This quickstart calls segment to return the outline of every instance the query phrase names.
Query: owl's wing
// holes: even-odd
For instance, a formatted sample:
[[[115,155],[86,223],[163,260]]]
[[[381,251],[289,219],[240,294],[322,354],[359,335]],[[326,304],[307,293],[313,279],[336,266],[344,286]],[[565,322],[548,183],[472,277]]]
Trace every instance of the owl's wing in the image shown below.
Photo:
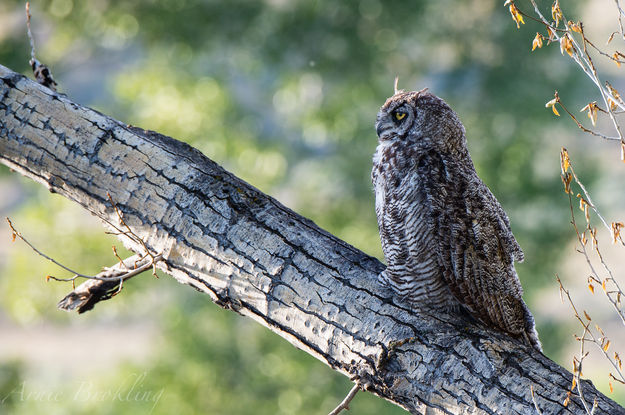
[[[431,224],[436,235],[438,261],[444,278],[453,293],[473,315],[488,325],[492,325],[516,337],[522,338],[529,344],[540,350],[540,345],[534,326],[534,320],[522,297],[522,288],[513,264],[514,260],[522,261],[523,253],[512,233],[507,216],[494,196],[477,175],[471,163],[452,164],[437,153],[430,153],[417,164],[423,192],[427,195]]]

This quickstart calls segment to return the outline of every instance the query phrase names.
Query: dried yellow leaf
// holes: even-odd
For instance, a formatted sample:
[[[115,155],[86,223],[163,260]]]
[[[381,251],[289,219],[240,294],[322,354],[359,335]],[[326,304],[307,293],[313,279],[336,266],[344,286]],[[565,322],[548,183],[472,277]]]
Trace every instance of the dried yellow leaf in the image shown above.
[[[620,94],[610,83],[606,81],[605,84],[611,94],[616,100],[620,102],[621,100]]]
[[[592,284],[588,284],[588,287],[592,294],[594,294],[594,286]]]
[[[560,115],[555,106],[555,105],[558,101],[558,98],[554,98],[545,104],[546,109],[547,108],[551,107],[551,108],[553,112],[556,116],[560,116]]]
[[[592,247],[593,249],[597,248],[598,244],[598,242],[596,237],[597,229],[595,228],[590,229],[590,231],[592,239]]]
[[[625,162],[625,143],[621,143],[621,161]]]
[[[532,51],[533,51],[537,48],[542,48],[543,44],[543,37],[540,33],[536,33],[536,35],[532,43]]]
[[[609,382],[610,393],[613,393],[613,386],[611,382]]]
[[[549,35],[549,41],[555,41],[556,39],[556,35],[555,30],[554,30],[549,26],[547,26],[547,30]]]
[[[611,225],[611,230],[613,241],[615,244],[620,236],[620,231],[623,226],[625,226],[622,222],[612,222]]]
[[[613,55],[614,60],[617,66],[620,67],[621,65],[619,54],[615,52]]]
[[[568,21],[569,28],[573,31],[578,33],[582,33],[582,27],[581,22],[576,22]]]
[[[555,22],[555,26],[557,27],[561,18],[562,18],[562,12],[560,8],[559,1],[560,0],[555,0],[552,6],[552,16]]]
[[[510,4],[509,9],[511,15],[517,26],[517,28],[520,28],[520,24],[525,24],[522,15],[516,6],[515,6],[514,2],[510,1],[509,4]],[[508,4],[508,2],[505,3]]]
[[[568,34],[569,33],[566,34],[560,38],[560,44],[561,54],[562,54],[566,51],[568,55],[572,57],[572,56],[574,52],[574,47],[571,39]]]
[[[617,32],[612,32],[612,33],[609,37],[606,43],[607,46],[612,40],[613,40],[614,36]]]
[[[571,194],[570,184],[572,180],[572,174],[568,172],[561,176],[564,185],[564,189],[566,194]]]
[[[598,102],[594,101],[589,103],[579,111],[582,112],[587,111],[587,115],[589,119],[590,119],[593,126],[597,125],[596,124],[597,119],[598,115],[598,108],[597,103]]]
[[[615,110],[617,107],[617,103],[612,97],[608,97],[608,99],[609,105],[611,110]]]
[[[583,311],[585,318],[589,321],[591,321],[591,318],[585,310]]]
[[[567,149],[563,147],[561,149],[560,155],[561,167],[562,173],[566,173],[570,167],[570,160]]]
[[[611,343],[610,340],[607,340],[603,347],[604,352],[607,352]]]

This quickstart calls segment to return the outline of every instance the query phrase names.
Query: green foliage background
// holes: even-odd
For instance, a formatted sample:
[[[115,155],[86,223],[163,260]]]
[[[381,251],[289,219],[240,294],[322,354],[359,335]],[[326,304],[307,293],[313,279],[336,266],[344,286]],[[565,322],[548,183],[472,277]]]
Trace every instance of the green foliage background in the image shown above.
[[[571,238],[559,175],[558,152],[560,145],[572,145],[564,134],[552,135],[557,121],[544,106],[554,89],[566,89],[573,100],[589,93],[589,87],[553,46],[530,53],[532,37],[539,28],[530,21],[518,31],[501,1],[387,1],[185,0],[87,1],[57,0],[31,2],[38,58],[50,66],[63,91],[72,98],[130,124],[146,127],[188,142],[236,174],[353,245],[382,259],[369,175],[376,138],[373,125],[377,109],[391,93],[395,75],[402,89],[425,88],[446,99],[465,123],[475,167],[509,213],[514,231],[526,254],[526,262],[517,266],[531,309],[541,289],[556,290],[553,280],[565,243]],[[43,379],[25,362],[4,362],[0,367],[1,412],[25,413],[162,414],[224,414],[327,413],[351,387],[349,381],[255,323],[219,309],[203,296],[164,277],[156,281],[147,276],[127,284],[123,294],[84,316],[55,313],[55,302],[70,288],[60,284],[43,284],[43,275],[60,273],[27,250],[11,246],[0,265],[0,315],[21,326],[76,327],[76,347],[80,347],[80,329],[94,325],[154,325],[158,334],[142,362],[129,361],[89,375],[95,391],[113,390],[140,378],[144,399],[76,399],[77,379],[63,380],[57,372]],[[14,203],[3,207],[40,248],[76,268],[90,272],[114,261],[108,246],[115,243],[76,207],[0,166],[0,178],[19,194]],[[21,2],[5,1],[0,6],[0,15],[5,28],[0,33],[0,64],[28,74],[29,51]],[[549,315],[536,315],[547,356],[569,362],[561,350],[571,331],[552,322]],[[360,394],[351,407],[354,414],[403,413],[401,409],[368,394]],[[42,389],[60,392],[61,400],[23,399],[22,386],[43,383]],[[126,341],[112,330],[109,348]],[[584,167],[586,182],[595,175],[592,168]]]

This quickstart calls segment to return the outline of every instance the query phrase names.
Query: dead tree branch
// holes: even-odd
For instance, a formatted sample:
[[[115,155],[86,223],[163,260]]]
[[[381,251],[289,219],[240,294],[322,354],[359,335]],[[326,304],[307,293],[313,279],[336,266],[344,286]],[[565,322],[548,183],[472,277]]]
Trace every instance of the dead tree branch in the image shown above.
[[[582,402],[573,394],[564,406],[573,375],[536,351],[458,315],[415,313],[379,285],[375,276],[384,269],[381,263],[333,236],[226,171],[193,148],[172,138],[126,125],[72,101],[0,65],[0,162],[80,205],[98,217],[114,232],[118,217],[108,200],[108,193],[141,243],[124,232],[116,234],[128,248],[141,255],[146,251],[162,253],[163,259],[155,264],[172,277],[209,295],[216,304],[250,317],[338,371],[367,386],[368,390],[416,414],[426,406],[447,414],[536,414],[535,405],[545,414],[585,414]],[[587,402],[597,402],[596,414],[625,414],[625,410],[597,391],[589,381],[580,382]],[[381,368],[376,363],[381,355],[387,355],[389,344],[398,344]]]

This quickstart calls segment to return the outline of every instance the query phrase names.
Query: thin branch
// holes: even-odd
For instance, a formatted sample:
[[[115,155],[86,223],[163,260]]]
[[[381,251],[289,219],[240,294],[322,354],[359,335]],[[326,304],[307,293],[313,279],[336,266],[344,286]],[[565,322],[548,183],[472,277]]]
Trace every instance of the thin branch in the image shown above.
[[[625,15],[625,11],[621,8],[619,0],[614,0],[618,11],[619,11],[618,21],[619,25],[620,33],[623,39],[625,40],[625,33],[622,19]]]
[[[584,195],[584,200],[588,205],[594,212],[601,221],[607,230],[612,233],[612,228],[607,223],[596,207],[589,194],[585,187],[576,174],[574,169],[569,158],[568,153],[565,148],[562,148],[561,153],[561,167],[563,176],[563,180],[566,180],[565,175],[570,174],[582,191]],[[570,191],[566,193],[570,195]],[[570,170],[570,173],[567,171]]]
[[[32,62],[36,61],[35,52],[35,45],[34,38],[32,34],[30,22],[31,20],[30,7],[30,3],[26,1],[26,16],[27,32],[30,43],[31,49],[31,64],[32,66]]]
[[[583,343],[587,341],[590,341],[598,346],[604,356],[610,363],[621,378],[625,383],[625,378],[618,365],[607,353],[607,347],[605,347],[605,336],[602,336],[599,340],[595,335],[590,328],[590,320],[588,314],[584,311],[584,315],[588,322],[585,322],[581,316],[570,295],[569,290],[565,289],[563,284],[559,277],[555,276],[560,287],[560,293],[564,293],[574,313],[575,317],[584,329],[583,335],[577,339]],[[580,352],[579,366],[585,356],[583,347]],[[577,368],[574,366],[574,375]],[[578,384],[580,379],[577,378]]]
[[[6,217],[8,223],[12,232],[13,238],[17,237],[29,246],[34,251],[39,255],[43,257],[58,266],[75,275],[69,278],[59,278],[50,275],[46,278],[61,282],[74,282],[77,278],[81,278],[109,282],[121,281],[119,280],[130,278],[148,269],[153,266],[153,262],[157,262],[163,259],[163,255],[159,254],[151,257],[152,261],[146,265],[131,270],[125,274],[118,277],[100,277],[79,273],[64,265],[42,252],[38,249],[21,234],[14,226],[10,219]]]
[[[111,224],[114,228],[118,230],[119,234],[122,234],[130,238],[141,245],[145,251],[145,255],[149,256],[152,259],[153,269],[152,275],[157,278],[156,269],[156,257],[159,255],[153,255],[143,239],[136,235],[124,220],[122,212],[117,205],[113,200],[109,192],[107,192],[107,196],[109,200],[117,215],[120,222],[126,229],[126,231],[123,231],[113,224]]]
[[[605,97],[604,89],[601,87],[599,87],[603,99],[608,111],[611,120],[618,133],[621,143],[625,143],[625,139],[623,135],[619,124],[616,119],[611,105],[609,100]],[[589,42],[584,33],[583,26],[581,22],[579,25],[580,29],[580,33],[583,41],[584,52],[587,57],[592,71],[597,82],[599,82],[599,78],[596,69],[588,52],[585,44]]]
[[[359,384],[355,384],[348,394],[338,406],[332,411],[327,415],[337,415],[344,410],[349,410],[349,405],[360,389],[360,385]]]
[[[35,46],[34,37],[32,34],[30,22],[31,21],[30,4],[28,1],[25,6],[26,10],[26,15],[27,33],[29,38],[31,49],[31,58],[29,62],[37,82],[55,91],[56,91],[57,82],[54,80],[51,72],[47,66],[37,60],[35,54]]]
[[[618,137],[612,136],[608,136],[604,134],[591,130],[583,126],[583,125],[576,117],[562,102],[557,91],[556,90],[555,94],[556,101],[565,111],[573,120],[581,130],[585,132],[606,140],[611,140],[618,141],[622,140]]]
[[[538,415],[543,415],[543,413],[539,408],[538,404],[535,398],[535,394],[534,390],[533,385],[530,385],[530,390],[533,404]]]
[[[77,272],[53,259],[39,250],[24,237],[14,226],[10,219],[7,216],[6,219],[11,229],[12,233],[12,238],[14,241],[16,236],[17,237],[27,244],[29,247],[39,255],[50,261],[56,265],[62,268],[71,273],[76,275],[76,277],[80,277],[89,279],[93,279],[97,277],[82,274]],[[60,280],[61,281],[70,281],[74,279]],[[57,278],[51,277],[54,279],[58,280]]]

